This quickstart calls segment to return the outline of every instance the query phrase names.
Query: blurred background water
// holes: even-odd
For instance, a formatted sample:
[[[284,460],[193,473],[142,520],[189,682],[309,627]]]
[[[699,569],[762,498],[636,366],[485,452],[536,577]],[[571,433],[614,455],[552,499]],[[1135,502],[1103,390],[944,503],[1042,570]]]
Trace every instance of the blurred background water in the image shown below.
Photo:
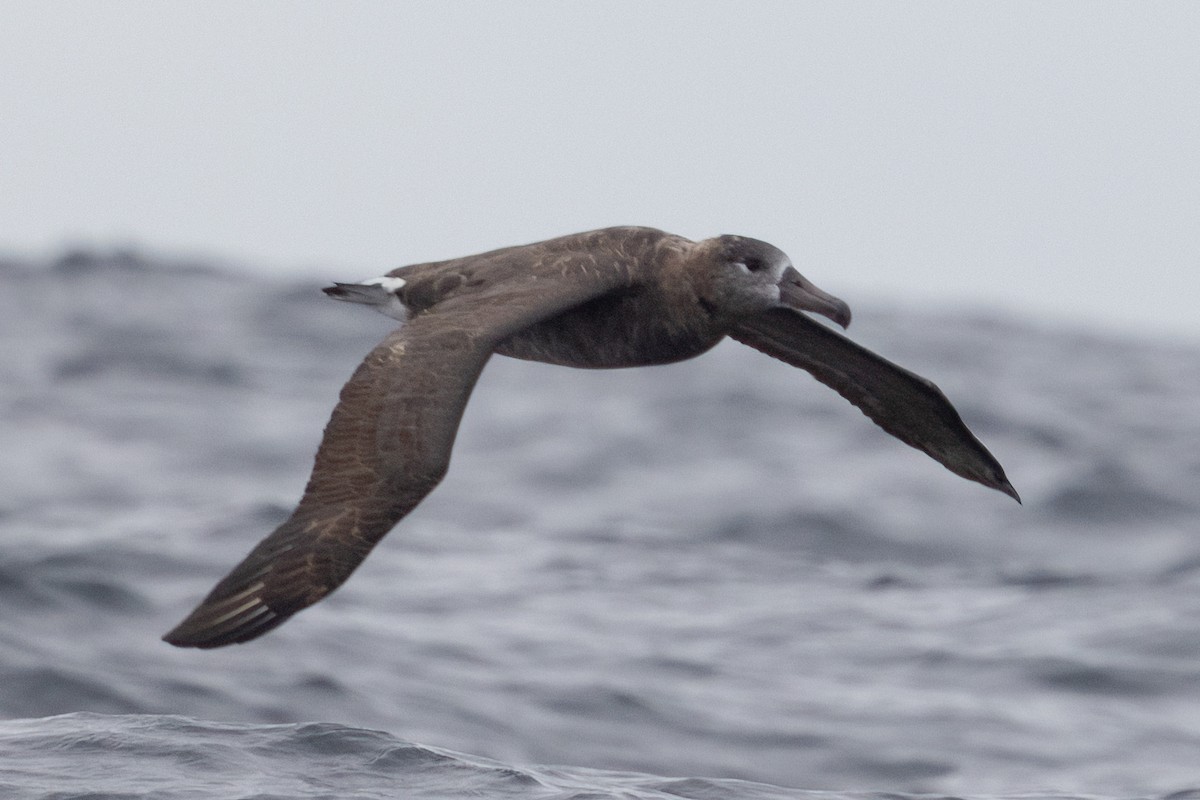
[[[593,373],[494,358],[470,401],[448,479],[382,544],[343,590],[259,642],[212,652],[176,651],[158,639],[293,506],[340,385],[390,324],[385,318],[326,300],[315,284],[293,284],[120,252],[75,252],[50,263],[0,263],[0,472],[0,788],[4,797],[663,797],[828,798],[868,792],[1200,797],[1200,408],[1200,346],[1126,339],[982,314],[939,314],[856,303],[851,337],[937,382],[1005,466],[1025,505],[961,480],[889,437],[808,375],[731,342],[688,364]],[[836,280],[809,275],[836,294]]]

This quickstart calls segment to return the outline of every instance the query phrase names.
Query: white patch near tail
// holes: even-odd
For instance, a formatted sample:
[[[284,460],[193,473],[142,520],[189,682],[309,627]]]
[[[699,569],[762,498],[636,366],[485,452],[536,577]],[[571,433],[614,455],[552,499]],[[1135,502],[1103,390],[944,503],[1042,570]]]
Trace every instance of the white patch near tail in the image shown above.
[[[398,292],[407,282],[403,279],[398,277],[386,276],[375,277],[361,282],[365,285],[378,285],[391,292]]]
[[[330,296],[340,300],[368,305],[380,313],[403,322],[408,319],[408,309],[402,302],[398,294],[399,290],[407,284],[401,277],[381,276],[353,284],[335,284],[335,286],[325,290]]]

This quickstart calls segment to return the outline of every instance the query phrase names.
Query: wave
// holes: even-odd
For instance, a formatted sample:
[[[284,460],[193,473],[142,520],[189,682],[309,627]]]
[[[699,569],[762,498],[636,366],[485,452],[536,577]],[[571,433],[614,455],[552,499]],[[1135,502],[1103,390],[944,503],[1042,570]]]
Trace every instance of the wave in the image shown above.
[[[0,722],[0,786],[7,800],[344,800],[446,800],[490,798],[494,800],[846,800],[928,800],[928,796],[895,793],[843,792],[793,789],[734,779],[672,778],[637,773],[561,767],[518,766],[400,740],[383,732],[327,723],[272,725],[216,723],[175,716],[75,714]],[[1082,796],[1045,793],[1019,795],[1022,800],[1066,800]],[[1200,793],[1176,792],[1163,800],[1184,800]]]

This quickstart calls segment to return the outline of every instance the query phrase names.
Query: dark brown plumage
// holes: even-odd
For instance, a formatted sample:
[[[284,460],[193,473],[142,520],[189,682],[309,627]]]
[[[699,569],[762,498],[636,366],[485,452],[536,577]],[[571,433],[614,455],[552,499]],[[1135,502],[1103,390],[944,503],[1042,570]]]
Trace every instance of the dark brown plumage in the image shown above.
[[[706,352],[726,335],[813,374],[859,408],[886,431],[928,454],[957,474],[1018,498],[999,464],[969,430],[936,385],[881,358],[805,315],[817,312],[845,326],[851,321],[848,306],[804,280],[778,248],[756,240],[731,235],[695,242],[648,228],[625,227],[599,230],[448,261],[402,267],[373,283],[337,285],[326,290],[331,296],[372,305],[406,321],[370,353],[343,388],[319,448],[310,480],[294,513],[250,553],[165,640],[175,645],[208,648],[254,639],[343,584],[379,540],[438,484],[446,471],[461,416],[477,378],[492,353],[576,367],[630,367],[676,362]]]

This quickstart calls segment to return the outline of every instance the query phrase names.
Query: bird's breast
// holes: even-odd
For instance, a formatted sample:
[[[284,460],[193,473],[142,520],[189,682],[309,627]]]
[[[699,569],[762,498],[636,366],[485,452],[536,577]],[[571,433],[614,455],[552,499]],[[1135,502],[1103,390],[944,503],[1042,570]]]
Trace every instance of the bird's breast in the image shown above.
[[[672,363],[697,356],[712,348],[725,334],[704,315],[681,320],[663,313],[644,297],[606,297],[595,300],[533,325],[507,338],[496,349],[497,353],[521,359],[585,368],[620,368]]]

